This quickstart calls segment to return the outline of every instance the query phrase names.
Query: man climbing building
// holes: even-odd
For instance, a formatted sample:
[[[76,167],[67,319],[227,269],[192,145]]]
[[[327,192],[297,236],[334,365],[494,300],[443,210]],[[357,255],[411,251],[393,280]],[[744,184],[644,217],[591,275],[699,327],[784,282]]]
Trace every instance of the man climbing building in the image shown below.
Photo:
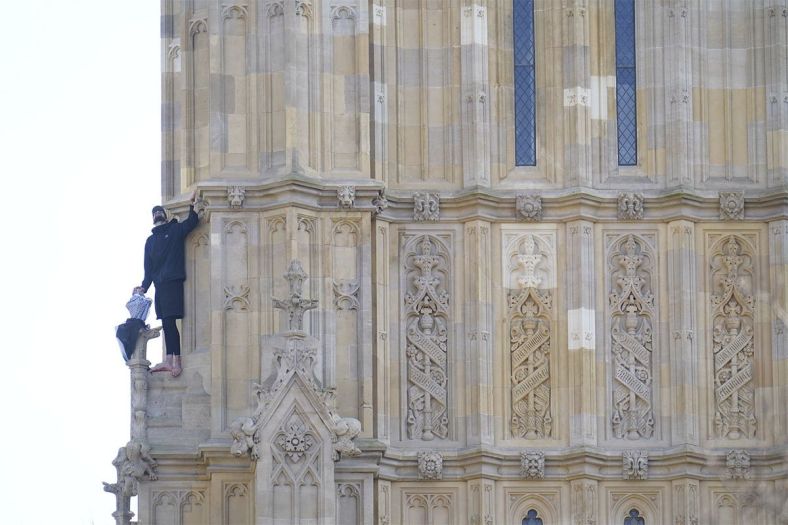
[[[197,195],[196,190],[192,195],[187,219],[181,222],[174,218],[168,222],[165,209],[161,206],[155,206],[152,210],[154,227],[145,244],[144,263],[144,278],[141,286],[135,288],[134,293],[145,293],[153,282],[156,290],[154,304],[157,318],[162,320],[166,353],[166,360],[152,368],[150,372],[159,372],[170,371],[173,377],[179,376],[182,371],[180,351],[180,335],[175,321],[184,317],[184,282],[186,278],[184,241],[188,234],[198,225],[199,219],[194,207]]]

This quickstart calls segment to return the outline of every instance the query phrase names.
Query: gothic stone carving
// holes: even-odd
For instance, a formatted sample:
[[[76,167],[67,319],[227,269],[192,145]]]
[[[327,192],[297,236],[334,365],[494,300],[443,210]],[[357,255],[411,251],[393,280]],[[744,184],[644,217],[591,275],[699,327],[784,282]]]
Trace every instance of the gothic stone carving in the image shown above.
[[[388,208],[389,204],[385,194],[384,190],[380,190],[379,194],[372,200],[372,204],[375,208],[375,214],[377,215],[381,214],[384,210]]]
[[[520,472],[522,477],[528,479],[544,479],[545,457],[543,451],[533,450],[527,450],[522,452],[521,453],[521,468]]]
[[[719,192],[720,206],[720,219],[725,220],[744,220],[744,196],[743,192]]]
[[[753,359],[754,349],[754,299],[751,294],[753,277],[752,257],[745,240],[735,236],[729,236],[718,241],[711,253],[712,279],[711,296],[714,364],[715,408],[715,425],[718,436],[731,439],[752,438],[756,431],[756,419],[754,413]]]
[[[544,240],[529,234],[521,238],[509,255],[509,269],[517,275],[517,289],[510,292],[509,297],[510,352],[511,360],[512,432],[514,437],[530,439],[549,437],[552,431],[550,374],[549,359],[551,346],[552,297],[549,291],[539,289],[541,278],[537,275],[543,271],[542,266],[547,262],[546,245]]]
[[[336,462],[342,456],[356,456],[361,454],[354,441],[361,431],[361,422],[352,418],[344,418],[332,410],[332,392],[322,388],[314,372],[319,343],[302,331],[303,311],[317,307],[317,301],[302,299],[302,286],[307,277],[298,261],[294,260],[290,264],[284,278],[288,281],[290,294],[287,300],[273,299],[274,306],[286,310],[290,316],[290,330],[281,335],[285,343],[274,349],[275,369],[270,377],[262,384],[253,383],[253,392],[257,400],[257,406],[253,417],[240,417],[231,423],[230,432],[233,439],[231,451],[234,455],[239,456],[249,453],[254,460],[261,456],[260,432],[264,417],[273,411],[273,401],[282,395],[283,389],[296,374],[306,387],[310,397],[325,421],[330,421],[329,428],[333,444],[333,458]],[[297,463],[314,444],[315,434],[309,430],[301,417],[294,412],[288,424],[282,426],[274,442],[291,463]]]
[[[229,206],[232,208],[241,208],[245,199],[245,188],[242,186],[231,186],[227,188],[227,194]]]
[[[527,194],[516,195],[516,208],[518,217],[526,221],[541,221],[542,217],[542,200],[540,196]]]
[[[418,462],[419,479],[439,480],[442,479],[443,459],[441,453],[434,451],[422,451],[417,454]]]
[[[624,479],[646,479],[648,474],[648,455],[646,451],[638,450],[628,450],[623,453],[623,475]]]
[[[288,271],[285,275],[285,279],[288,281],[290,294],[286,300],[273,299],[274,307],[286,311],[289,319],[288,325],[290,330],[302,330],[303,326],[303,316],[306,311],[313,309],[317,307],[317,300],[304,299],[302,296],[302,289],[303,283],[307,277],[299,261],[293,259],[288,266]]]
[[[405,296],[405,322],[408,390],[407,424],[409,439],[433,440],[436,436],[444,439],[448,437],[447,392],[448,383],[447,356],[447,327],[449,323],[449,295],[446,290],[448,273],[448,253],[442,243],[435,237],[424,235],[411,240],[405,250],[405,264],[407,292]]]
[[[626,220],[639,220],[643,218],[644,210],[644,196],[639,193],[633,193],[620,193],[618,196],[618,218]]]
[[[337,191],[337,196],[339,203],[340,208],[351,208],[354,206],[355,194],[355,187],[353,186],[346,185],[338,188]]]
[[[350,280],[336,280],[332,282],[333,291],[335,296],[334,300],[334,304],[337,310],[357,310],[361,307],[358,299],[359,283],[355,278]]]
[[[738,449],[733,449],[728,452],[726,457],[727,477],[730,479],[750,479],[751,475],[750,466],[750,455],[746,450]]]
[[[437,221],[439,218],[439,193],[425,193],[419,192],[414,194],[414,221]]]
[[[652,391],[652,354],[655,299],[652,290],[653,255],[649,246],[643,238],[633,235],[628,235],[619,239],[612,245],[608,259],[608,268],[610,272],[610,291],[609,298],[613,361],[614,361],[612,421],[613,433],[618,438],[636,439],[652,437],[654,430],[654,423]]]
[[[150,447],[145,443],[138,440],[130,440],[125,447],[121,447],[112,463],[116,467],[117,475],[117,482],[113,484],[104,483],[104,490],[125,497],[137,496],[139,492],[139,482],[146,479],[152,481],[158,479],[155,472],[157,465],[150,455]]]

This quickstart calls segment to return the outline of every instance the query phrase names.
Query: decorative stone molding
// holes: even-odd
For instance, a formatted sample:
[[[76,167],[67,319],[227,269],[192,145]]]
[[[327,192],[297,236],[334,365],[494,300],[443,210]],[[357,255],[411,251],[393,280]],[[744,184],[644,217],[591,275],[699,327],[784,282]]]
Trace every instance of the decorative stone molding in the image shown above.
[[[618,198],[617,215],[619,219],[626,220],[639,220],[643,219],[644,213],[644,196],[639,193],[626,192],[628,193],[619,193]]]
[[[755,391],[753,383],[755,308],[753,294],[753,255],[746,240],[737,236],[732,235],[716,241],[711,251],[711,280],[712,334],[715,405],[714,419],[717,436],[729,439],[754,438],[756,431],[757,421],[754,413]]]
[[[522,478],[529,479],[543,479],[545,474],[545,456],[543,451],[537,450],[527,450],[520,453],[520,472]]]
[[[443,459],[442,455],[438,452],[434,451],[423,451],[418,453],[418,465],[419,479],[438,480],[442,479]]]
[[[720,206],[720,219],[725,220],[744,220],[744,192],[719,192]]]
[[[447,290],[449,265],[449,255],[442,242],[434,236],[424,235],[411,240],[406,247],[404,257],[407,292],[405,296],[405,331],[407,366],[407,392],[408,400],[406,420],[409,438],[428,441],[436,438],[448,439],[448,383],[447,354],[449,315],[449,294]]]
[[[385,195],[385,191],[381,189],[377,196],[372,199],[372,204],[375,208],[375,215],[381,214],[384,210],[388,208],[389,203]]]
[[[353,208],[354,204],[355,196],[355,186],[346,185],[338,188],[337,191],[337,196],[339,203],[339,208]]]
[[[537,222],[542,220],[542,201],[541,196],[530,194],[520,194],[516,196],[516,208],[518,217],[523,220],[533,222]]]
[[[418,222],[427,221],[435,221],[439,220],[439,200],[440,198],[438,193],[418,192],[414,194],[414,209],[413,220]]]
[[[650,247],[644,238],[631,234],[619,238],[611,246],[607,257],[610,287],[609,298],[611,337],[611,350],[615,367],[613,381],[611,424],[615,437],[633,440],[651,437],[654,433],[652,352],[653,348],[653,325],[655,321],[655,303],[653,278],[655,258]]]
[[[550,368],[550,354],[553,313],[552,296],[549,290],[543,289],[542,277],[550,273],[550,250],[546,239],[527,233],[515,241],[507,252],[512,281],[516,282],[517,288],[509,292],[509,309],[508,313],[511,368],[512,436],[518,438],[534,439],[549,437],[552,430]]]
[[[730,479],[751,479],[751,458],[749,452],[743,449],[732,449],[727,454],[726,458],[727,478]]]
[[[641,450],[628,450],[623,452],[623,478],[630,480],[642,480],[647,478],[648,474],[648,456],[647,451]]]
[[[238,208],[242,207],[245,199],[245,195],[246,191],[245,187],[241,186],[229,186],[227,189],[227,195],[228,203],[231,208]]]
[[[358,297],[358,294],[360,286],[358,281],[354,279],[348,280],[338,280],[332,281],[332,286],[334,294],[334,304],[337,310],[359,310],[360,304]]]

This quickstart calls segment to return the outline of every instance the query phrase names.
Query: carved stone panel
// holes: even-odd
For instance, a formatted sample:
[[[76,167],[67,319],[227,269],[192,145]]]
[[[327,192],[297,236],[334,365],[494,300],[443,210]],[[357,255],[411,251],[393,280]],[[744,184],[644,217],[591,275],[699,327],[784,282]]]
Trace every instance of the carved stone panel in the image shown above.
[[[423,451],[418,453],[417,459],[418,461],[418,467],[419,479],[438,480],[442,479],[443,473],[443,458],[440,452],[432,451]]]
[[[654,249],[643,235],[627,234],[622,236],[608,237],[607,250],[609,336],[612,356],[612,395],[611,420],[613,435],[617,438],[634,440],[652,437],[655,429],[652,352],[654,347],[654,326],[657,318],[654,293],[656,265]]]
[[[435,221],[439,220],[439,193],[434,193],[419,192],[414,194],[414,221]]]
[[[647,451],[639,450],[628,450],[623,453],[623,475],[624,479],[646,479],[648,474],[648,455]]]
[[[755,346],[755,315],[753,291],[753,249],[749,242],[740,236],[731,235],[716,239],[710,251],[711,279],[710,295],[713,362],[714,408],[714,427],[718,437],[732,439],[751,438],[755,436],[757,423],[754,410],[753,358]]]
[[[407,368],[407,433],[409,439],[431,440],[437,438],[447,439],[449,435],[447,350],[448,346],[449,304],[448,280],[449,276],[450,253],[443,241],[432,235],[422,235],[408,240],[403,252],[403,258],[405,277],[404,322]]]
[[[720,219],[725,220],[744,220],[744,196],[743,192],[720,192],[719,196],[720,202]]]
[[[547,276],[552,274],[552,248],[554,240],[547,234],[541,236],[529,233],[513,239],[507,246],[507,270],[509,277],[508,310],[509,336],[509,348],[511,363],[511,429],[513,437],[531,439],[550,437],[552,432],[550,358],[552,340],[553,304]]]
[[[521,453],[521,477],[528,479],[543,479],[545,474],[545,456],[543,451],[535,450],[527,450],[522,452]]]
[[[628,220],[638,220],[643,219],[644,209],[644,196],[639,193],[633,193],[622,193],[618,194],[617,215],[619,219]]]

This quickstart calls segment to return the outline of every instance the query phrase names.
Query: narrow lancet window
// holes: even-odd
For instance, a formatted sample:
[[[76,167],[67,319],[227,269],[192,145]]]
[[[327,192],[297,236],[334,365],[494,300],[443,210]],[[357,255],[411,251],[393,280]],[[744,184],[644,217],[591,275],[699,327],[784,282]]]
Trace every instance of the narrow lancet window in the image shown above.
[[[515,165],[520,166],[536,166],[536,95],[535,72],[534,27],[534,0],[513,0],[513,34],[514,64],[515,148]]]
[[[633,166],[637,164],[637,124],[636,79],[635,31],[635,0],[615,0],[615,35],[616,57],[616,99],[617,121],[618,161],[619,166]]]

